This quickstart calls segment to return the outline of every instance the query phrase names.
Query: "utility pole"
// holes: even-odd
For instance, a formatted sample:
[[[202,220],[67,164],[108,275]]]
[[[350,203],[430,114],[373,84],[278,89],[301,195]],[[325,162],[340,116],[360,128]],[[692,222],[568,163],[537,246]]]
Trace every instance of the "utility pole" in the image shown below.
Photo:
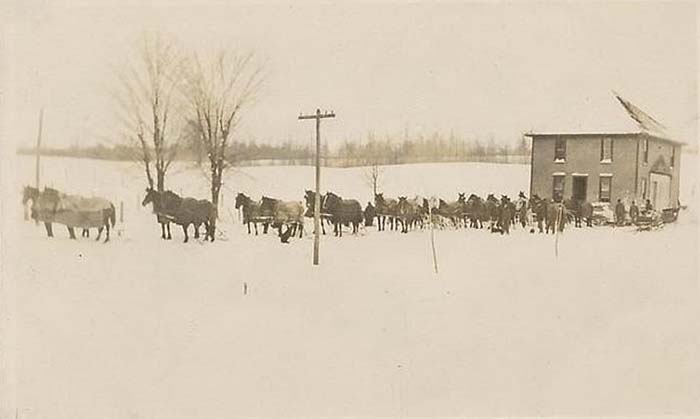
[[[320,109],[317,109],[315,114],[304,115],[300,114],[298,118],[299,120],[306,119],[316,119],[316,145],[315,168],[315,191],[314,214],[314,236],[313,259],[313,265],[319,265],[320,224],[320,177],[321,173],[320,168],[320,123],[322,118],[334,118],[335,116],[334,111],[321,113]]]
[[[40,161],[42,133],[43,123],[43,118],[44,110],[45,109],[41,108],[39,118],[39,125],[38,130],[37,143],[35,153],[35,186],[38,190],[40,187]]]

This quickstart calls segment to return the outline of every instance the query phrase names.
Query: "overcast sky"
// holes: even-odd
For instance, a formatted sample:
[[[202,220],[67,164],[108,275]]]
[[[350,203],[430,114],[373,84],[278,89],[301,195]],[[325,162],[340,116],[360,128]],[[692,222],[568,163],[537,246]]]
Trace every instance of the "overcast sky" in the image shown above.
[[[123,61],[143,31],[156,31],[175,38],[186,48],[204,51],[225,45],[242,50],[254,50],[270,74],[259,102],[246,113],[239,137],[267,141],[311,141],[314,124],[296,120],[299,112],[309,112],[318,107],[336,110],[337,119],[324,124],[324,138],[331,144],[347,139],[364,139],[370,130],[379,136],[441,132],[513,143],[524,131],[560,129],[603,129],[616,126],[621,114],[610,92],[614,89],[679,133],[681,141],[696,142],[697,96],[696,8],[692,3],[536,3],[390,3],[374,4],[252,3],[175,1],[143,1],[61,2],[24,0],[5,9],[3,68],[2,79],[7,108],[5,133],[21,145],[34,143],[39,109],[46,108],[44,142],[49,146],[94,143],[116,137],[114,107],[108,93],[116,82],[112,66]]]

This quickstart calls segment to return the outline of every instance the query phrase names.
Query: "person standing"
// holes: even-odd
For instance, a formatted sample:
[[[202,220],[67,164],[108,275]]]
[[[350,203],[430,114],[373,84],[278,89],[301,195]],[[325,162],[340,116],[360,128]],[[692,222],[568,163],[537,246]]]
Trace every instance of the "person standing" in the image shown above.
[[[584,201],[581,205],[581,216],[586,222],[587,227],[592,227],[593,208],[592,204],[588,201]]]
[[[630,217],[632,224],[636,224],[639,213],[639,209],[636,204],[634,200],[633,200],[630,207],[629,212]]]
[[[615,207],[615,211],[616,225],[620,226],[624,225],[626,212],[624,205],[621,200],[622,199],[618,199],[616,204]]]

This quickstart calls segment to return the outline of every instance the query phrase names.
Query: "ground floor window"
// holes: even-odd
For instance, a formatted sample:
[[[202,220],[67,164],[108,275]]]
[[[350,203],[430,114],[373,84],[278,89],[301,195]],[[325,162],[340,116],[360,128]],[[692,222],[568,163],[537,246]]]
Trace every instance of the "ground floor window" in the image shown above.
[[[642,178],[641,181],[641,186],[642,198],[645,199],[647,198],[647,180],[646,178]]]
[[[552,197],[555,202],[561,202],[563,198],[564,194],[564,186],[565,176],[559,175],[553,175],[553,188]]]
[[[611,192],[612,176],[600,176],[599,195],[599,202],[610,202],[611,198]]]

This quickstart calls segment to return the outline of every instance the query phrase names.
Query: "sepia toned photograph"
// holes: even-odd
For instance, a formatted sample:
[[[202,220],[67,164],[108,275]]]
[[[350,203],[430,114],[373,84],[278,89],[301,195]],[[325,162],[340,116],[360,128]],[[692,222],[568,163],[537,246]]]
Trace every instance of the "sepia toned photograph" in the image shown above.
[[[11,0],[0,3],[0,419],[154,419],[279,417],[426,418],[700,418],[700,341],[698,77],[698,5],[691,1],[430,1]]]

